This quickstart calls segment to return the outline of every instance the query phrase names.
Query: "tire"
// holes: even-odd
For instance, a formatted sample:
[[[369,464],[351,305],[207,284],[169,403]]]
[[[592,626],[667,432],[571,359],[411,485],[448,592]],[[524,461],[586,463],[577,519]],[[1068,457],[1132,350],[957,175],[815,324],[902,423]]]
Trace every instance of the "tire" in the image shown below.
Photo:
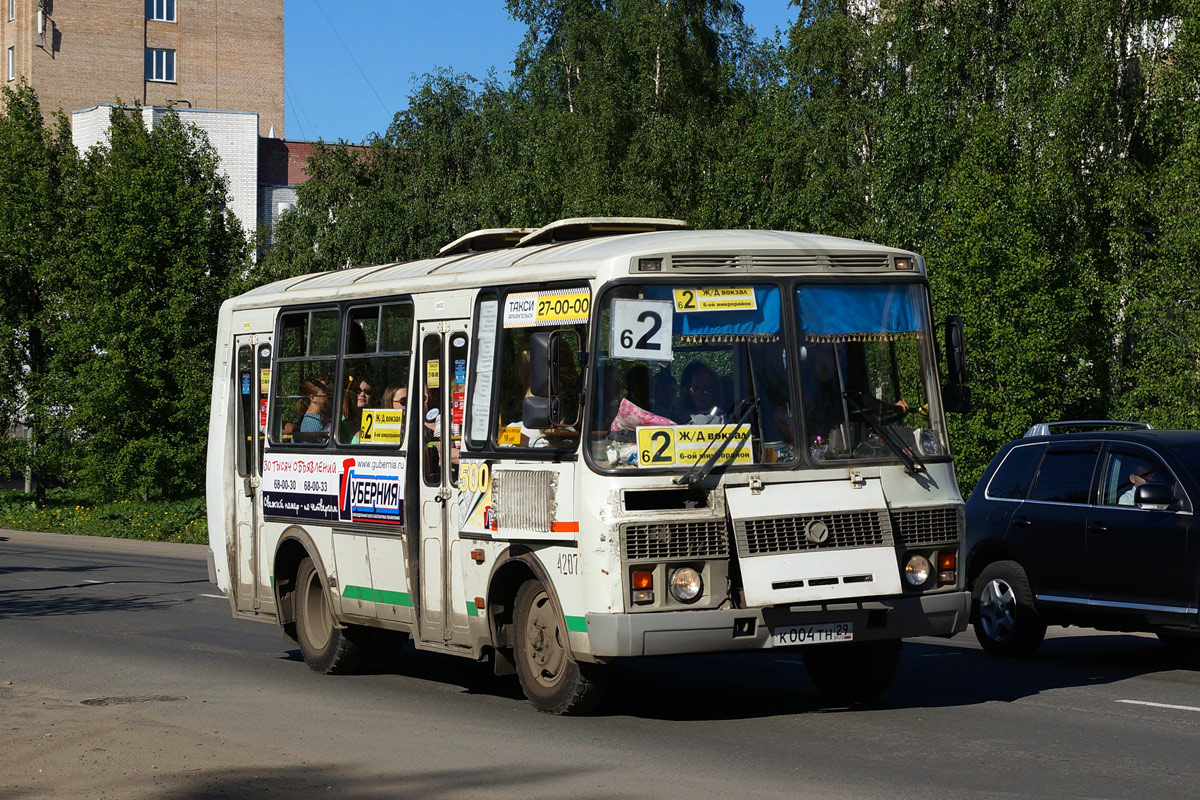
[[[977,639],[985,651],[992,655],[1002,657],[1021,657],[1030,655],[1038,648],[1045,636],[1046,625],[1036,610],[1028,578],[1023,568],[1016,561],[999,561],[988,565],[976,579],[972,593],[972,622]]]
[[[1200,638],[1170,631],[1157,631],[1156,636],[1184,666],[1190,669],[1200,669]]]
[[[315,672],[323,674],[345,674],[359,671],[366,655],[366,646],[369,630],[355,626],[339,626],[333,616],[325,586],[311,558],[306,557],[299,565],[296,581],[295,618],[296,637],[305,663]]]
[[[594,709],[601,699],[607,682],[607,670],[603,665],[580,663],[571,654],[566,630],[560,625],[558,612],[550,596],[539,580],[527,580],[518,590],[515,601],[513,653],[517,674],[524,693],[531,704],[540,711],[561,715],[585,714]]]
[[[809,677],[822,695],[837,702],[855,704],[868,702],[883,692],[891,683],[899,664],[903,642],[897,639],[822,645],[811,645],[804,648],[804,661]]]

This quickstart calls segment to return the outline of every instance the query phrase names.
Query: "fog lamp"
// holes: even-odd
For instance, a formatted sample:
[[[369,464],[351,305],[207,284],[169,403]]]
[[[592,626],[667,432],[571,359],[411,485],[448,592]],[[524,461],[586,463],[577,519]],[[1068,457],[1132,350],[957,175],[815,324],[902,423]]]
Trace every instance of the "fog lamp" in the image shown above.
[[[928,559],[922,555],[911,555],[905,566],[905,578],[908,583],[913,586],[919,586],[925,583],[929,579],[931,572],[931,565]]]
[[[703,583],[700,573],[692,567],[684,567],[672,571],[670,578],[670,590],[673,596],[681,602],[686,603],[694,602],[701,594],[703,589]]]

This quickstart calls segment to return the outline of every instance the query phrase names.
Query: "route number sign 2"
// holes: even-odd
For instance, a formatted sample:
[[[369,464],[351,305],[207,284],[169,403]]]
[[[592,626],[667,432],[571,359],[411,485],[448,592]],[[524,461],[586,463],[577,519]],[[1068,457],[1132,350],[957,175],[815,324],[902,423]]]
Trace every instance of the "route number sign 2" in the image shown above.
[[[611,355],[616,358],[655,361],[673,361],[672,343],[673,309],[671,301],[635,300],[613,300]]]

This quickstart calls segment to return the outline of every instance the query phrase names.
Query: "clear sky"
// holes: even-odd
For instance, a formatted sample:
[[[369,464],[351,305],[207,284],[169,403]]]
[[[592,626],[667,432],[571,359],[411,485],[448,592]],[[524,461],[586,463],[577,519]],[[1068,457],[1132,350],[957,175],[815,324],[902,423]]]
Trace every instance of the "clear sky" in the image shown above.
[[[285,0],[285,135],[291,139],[361,142],[372,133],[384,133],[396,112],[405,109],[415,78],[444,66],[482,79],[491,67],[503,81],[507,81],[513,55],[524,34],[524,27],[507,16],[504,0]],[[772,35],[776,28],[787,29],[796,13],[785,0],[743,0],[746,21],[761,35]]]

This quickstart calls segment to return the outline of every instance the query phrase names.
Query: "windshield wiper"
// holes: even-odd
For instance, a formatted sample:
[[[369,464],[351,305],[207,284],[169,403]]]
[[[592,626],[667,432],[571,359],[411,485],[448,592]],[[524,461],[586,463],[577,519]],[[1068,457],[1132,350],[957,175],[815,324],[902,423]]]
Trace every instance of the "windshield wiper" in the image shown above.
[[[894,431],[883,424],[878,411],[863,406],[854,396],[852,392],[844,392],[843,397],[851,407],[853,413],[863,418],[884,443],[899,457],[904,464],[906,474],[913,475],[927,471],[926,466],[910,447],[906,446]]]
[[[723,423],[717,434],[717,438],[711,441],[702,453],[696,465],[683,475],[673,480],[674,485],[686,485],[703,480],[711,471],[732,440],[733,436],[725,437],[725,431],[732,423],[734,432],[740,428],[753,411],[757,409],[759,402],[757,397],[739,399],[738,405],[745,405],[736,421]],[[718,447],[711,455],[707,455],[715,443]],[[749,437],[744,446],[752,446]]]

